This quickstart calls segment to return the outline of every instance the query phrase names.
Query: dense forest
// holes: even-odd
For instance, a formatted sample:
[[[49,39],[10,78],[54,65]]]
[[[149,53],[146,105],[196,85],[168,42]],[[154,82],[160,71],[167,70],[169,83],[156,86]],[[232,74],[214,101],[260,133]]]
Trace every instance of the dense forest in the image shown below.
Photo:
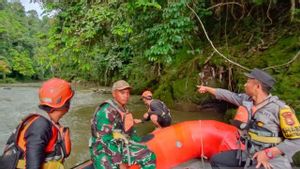
[[[25,12],[23,7],[19,1],[13,1],[9,3],[5,0],[0,0],[0,74],[2,78],[2,81],[13,82],[15,78],[19,80],[28,79],[43,79],[46,72],[43,72],[45,69],[40,56],[44,56],[48,50],[43,50],[44,48],[46,49],[48,40],[46,40],[49,27],[49,21],[47,17],[43,18],[43,20],[40,20],[36,11],[32,10],[32,11]]]
[[[64,1],[35,1],[43,6],[46,13],[51,12],[53,16],[40,18],[35,11],[25,12],[23,7],[19,1],[0,0],[0,68],[1,82],[12,82],[16,80],[41,80],[55,76],[61,77],[74,82],[92,82],[99,85],[109,85],[118,78],[127,79],[134,87],[134,92],[138,94],[144,89],[148,88],[155,91],[155,95],[171,105],[182,102],[201,104],[208,97],[197,94],[195,85],[200,84],[206,84],[239,92],[243,91],[243,84],[245,80],[243,73],[255,67],[264,69],[276,77],[278,83],[274,92],[300,112],[300,64],[299,60],[300,42],[300,0],[294,0],[239,0],[235,1],[223,0],[142,0],[128,1],[108,0],[104,1],[92,0]]]
[[[42,80],[55,76],[63,78],[76,83],[102,85],[108,86],[117,79],[127,79],[133,87],[133,92],[139,95],[144,88],[153,90],[156,98],[160,98],[170,106],[176,107],[182,103],[186,105],[199,105],[211,100],[208,95],[201,95],[196,92],[196,85],[202,84],[229,89],[236,92],[242,92],[245,79],[244,73],[256,67],[266,70],[276,78],[277,82],[274,93],[294,107],[300,118],[300,6],[300,0],[170,0],[135,0],[131,1],[121,0],[33,0],[42,6],[46,14],[52,15],[40,17],[35,10],[25,12],[24,8],[19,0],[0,0],[0,83],[9,83]],[[230,119],[230,110],[225,117]],[[300,164],[299,157],[297,164]]]

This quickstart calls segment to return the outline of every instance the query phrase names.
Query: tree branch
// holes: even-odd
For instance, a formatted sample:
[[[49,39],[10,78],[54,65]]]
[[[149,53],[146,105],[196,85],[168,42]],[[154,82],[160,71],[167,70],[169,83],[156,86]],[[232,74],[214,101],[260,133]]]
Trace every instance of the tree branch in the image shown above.
[[[218,51],[209,37],[203,23],[200,18],[194,10],[186,3],[186,5],[194,14],[200,23],[201,26],[207,39],[214,50],[217,53],[226,60],[232,64],[237,66],[245,70],[250,71],[250,69],[246,67],[241,65],[238,63],[231,60],[224,55]],[[291,64],[298,58],[300,54],[300,49],[295,56],[290,60],[286,63],[278,65],[271,66],[263,68],[263,70],[272,69],[284,66],[287,66]],[[227,3],[222,3],[220,4],[216,4],[219,6]],[[236,4],[235,2],[232,3]],[[209,60],[211,57],[210,55]],[[210,8],[212,8],[211,6]]]
[[[272,69],[284,66],[287,66],[294,62],[298,57],[300,54],[300,49],[297,53],[291,60],[286,63],[278,65],[271,66],[269,67],[263,68],[263,70]]]
[[[272,20],[269,14],[272,2],[272,0],[269,0],[269,3],[267,11],[266,15],[267,13],[267,17],[270,21],[272,25]]]
[[[235,2],[229,2],[225,3],[219,3],[208,8],[206,9],[209,10],[220,6],[227,5],[237,5],[243,7],[243,5],[239,3]]]
[[[231,63],[245,70],[249,71],[250,69],[244,66],[240,65],[240,64],[233,61],[228,58],[218,51],[215,47],[213,43],[209,37],[205,28],[201,20],[195,11],[186,3],[186,5],[195,15],[200,23],[203,30],[207,39],[212,47],[215,51],[217,53],[226,60]]]
[[[291,14],[290,21],[293,22],[295,13],[295,8],[296,4],[295,6],[295,0],[291,0],[291,10],[290,8]]]

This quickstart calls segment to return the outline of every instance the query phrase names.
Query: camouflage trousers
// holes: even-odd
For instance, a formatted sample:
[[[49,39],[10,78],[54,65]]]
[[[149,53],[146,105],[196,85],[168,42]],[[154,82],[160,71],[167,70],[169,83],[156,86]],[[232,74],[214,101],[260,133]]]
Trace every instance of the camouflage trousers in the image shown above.
[[[146,146],[138,143],[131,142],[127,144],[123,142],[119,142],[118,146],[117,144],[111,145],[105,145],[106,148],[103,149],[101,145],[99,145],[98,144],[96,152],[91,146],[90,151],[90,152],[92,156],[93,164],[95,169],[118,169],[119,167],[120,162],[131,165],[136,164],[140,165],[141,169],[155,169],[156,167],[156,157],[154,153],[149,150]],[[121,154],[119,155],[115,155],[112,157],[111,153],[112,154]]]

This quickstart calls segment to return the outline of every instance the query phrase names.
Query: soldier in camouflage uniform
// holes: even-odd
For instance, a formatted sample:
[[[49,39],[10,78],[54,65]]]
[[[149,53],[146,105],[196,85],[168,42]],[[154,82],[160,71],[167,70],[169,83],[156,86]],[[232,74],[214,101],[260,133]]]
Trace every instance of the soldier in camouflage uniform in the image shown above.
[[[152,169],[156,168],[156,159],[155,154],[150,151],[146,146],[140,143],[140,138],[136,135],[136,131],[133,126],[134,120],[131,113],[128,112],[126,105],[129,99],[130,93],[131,88],[127,82],[123,80],[119,80],[113,84],[112,91],[113,99],[106,101],[99,106],[96,110],[94,116],[92,120],[92,136],[90,139],[90,152],[93,162],[95,169],[109,169],[126,168],[125,163],[129,165],[135,164],[139,164],[142,169]]]

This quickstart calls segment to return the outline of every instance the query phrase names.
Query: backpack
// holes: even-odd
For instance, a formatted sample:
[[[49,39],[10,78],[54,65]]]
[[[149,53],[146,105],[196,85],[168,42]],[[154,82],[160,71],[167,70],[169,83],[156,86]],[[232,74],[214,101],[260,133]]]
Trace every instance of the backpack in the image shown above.
[[[39,117],[39,115],[35,114],[30,114],[23,119],[12,133],[7,141],[6,146],[3,153],[0,157],[0,169],[15,169],[17,165],[19,160],[22,156],[23,152],[17,144],[17,140],[20,132],[29,122],[31,122]]]

